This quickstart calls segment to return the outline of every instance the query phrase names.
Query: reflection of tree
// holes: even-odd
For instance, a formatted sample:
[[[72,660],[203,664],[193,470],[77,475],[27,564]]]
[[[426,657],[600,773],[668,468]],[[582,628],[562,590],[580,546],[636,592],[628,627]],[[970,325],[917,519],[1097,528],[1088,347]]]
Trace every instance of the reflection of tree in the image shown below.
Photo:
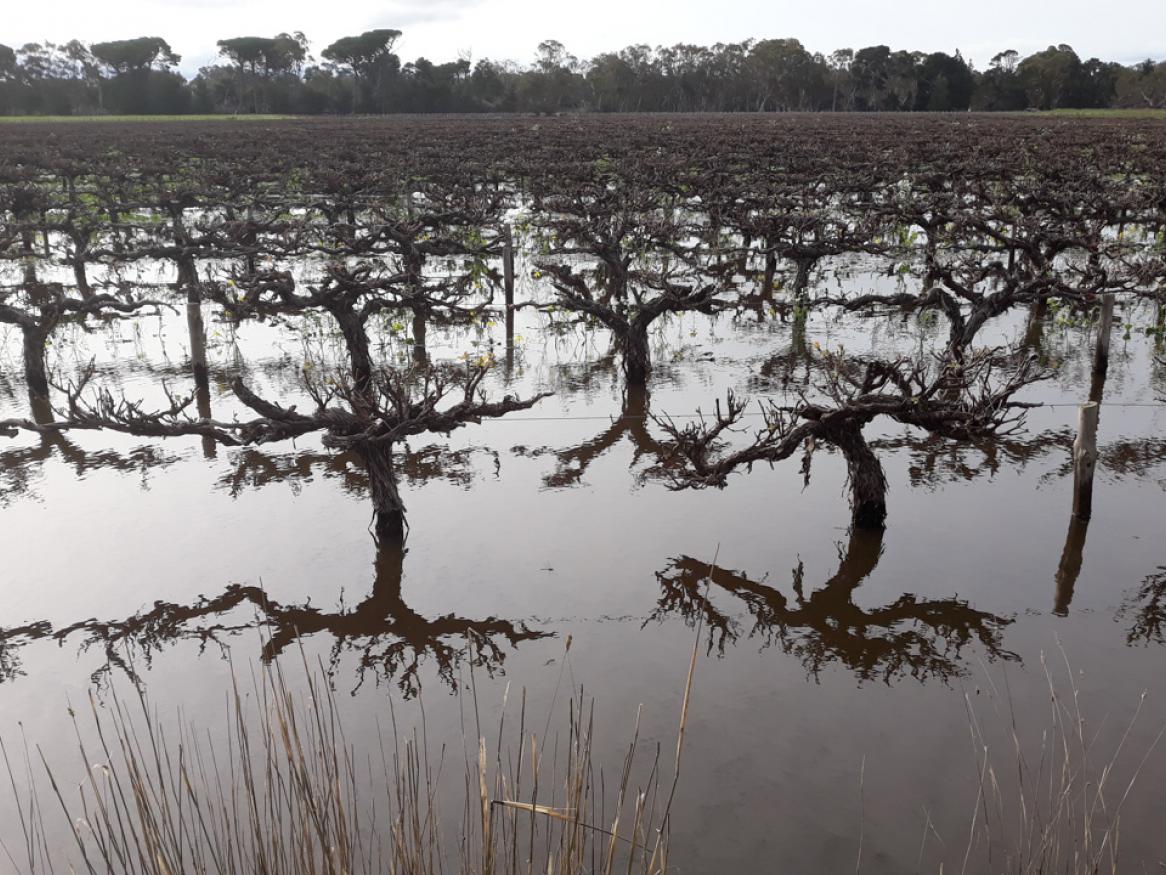
[[[107,469],[124,473],[139,472],[144,485],[151,470],[171,465],[179,458],[156,447],[144,446],[122,453],[110,450],[90,451],[83,450],[61,434],[49,432],[39,435],[37,443],[28,446],[0,451],[0,508],[17,496],[26,495],[32,491],[37,471],[55,456],[71,468],[79,479],[96,470]]]
[[[1098,446],[1097,470],[1104,473],[1114,480],[1129,478],[1147,479],[1155,475],[1160,468],[1166,468],[1166,441],[1156,437],[1139,439],[1120,439]],[[1045,475],[1046,479],[1070,477],[1073,473],[1072,457],[1067,455],[1059,467]],[[1067,435],[1066,439],[1067,453],[1071,453],[1072,437]],[[1166,478],[1159,483],[1166,488]]]
[[[999,437],[987,440],[949,441],[929,435],[906,434],[870,440],[871,448],[907,452],[910,460],[909,474],[912,486],[938,487],[941,483],[996,476],[1004,468],[1019,470],[1036,461],[1050,457],[1058,459],[1058,466],[1041,477],[1046,481],[1073,475],[1071,452],[1075,432],[1066,429],[1058,431],[1047,430],[1039,434],[1019,437]],[[1166,440],[1154,436],[1141,439],[1119,439],[1099,446],[1098,469],[1115,479],[1151,477],[1166,466]]]
[[[1125,439],[1114,441],[1099,448],[1098,467],[1117,477],[1147,477],[1157,470],[1166,469],[1166,439],[1158,438],[1149,438],[1142,440]]]
[[[844,553],[841,549],[838,571],[820,589],[806,594],[802,563],[793,571],[792,599],[768,584],[753,581],[742,574],[687,557],[676,559],[657,577],[662,591],[652,619],[661,620],[671,614],[680,614],[690,626],[702,621],[709,629],[708,647],[723,652],[726,644],[736,642],[742,633],[738,620],[715,604],[710,592],[729,594],[742,603],[754,622],[747,634],[797,657],[814,677],[830,662],[839,662],[863,680],[880,678],[887,682],[907,674],[920,680],[933,676],[944,680],[963,673],[960,661],[963,647],[977,640],[993,658],[1016,659],[1016,655],[1001,648],[1002,629],[1013,621],[975,609],[959,598],[926,600],[908,592],[887,606],[865,609],[854,602],[854,592],[877,565],[882,551],[882,531],[853,528]]]
[[[633,467],[645,456],[654,460],[662,451],[661,443],[649,432],[649,394],[644,387],[628,386],[625,392],[620,416],[614,419],[595,437],[576,445],[561,450],[539,449],[525,452],[532,456],[551,454],[556,458],[555,470],[545,475],[543,481],[547,488],[560,488],[578,485],[592,463],[627,436],[633,447]]]
[[[231,386],[238,399],[256,415],[248,421],[194,419],[188,409],[193,400],[166,392],[169,406],[153,412],[101,388],[85,396],[95,370],[91,364],[77,381],[65,388],[67,418],[48,424],[25,419],[0,420],[0,434],[10,435],[21,430],[39,433],[83,429],[100,429],[151,437],[203,436],[228,446],[248,446],[278,442],[321,431],[323,444],[332,450],[356,452],[368,475],[377,538],[404,542],[406,535],[405,508],[398,489],[398,447],[411,437],[434,433],[447,434],[462,427],[530,408],[549,393],[525,401],[508,395],[497,401],[487,401],[482,385],[491,364],[487,358],[463,366],[429,366],[409,371],[381,370],[361,376],[359,370],[319,379],[307,377],[304,385],[314,404],[311,414],[300,413],[295,405],[286,408],[255,395],[239,377]]]
[[[601,397],[605,399],[612,397],[622,385],[615,354],[611,351],[601,354],[586,345],[571,351],[571,356],[585,356],[587,360],[580,362],[573,361],[552,367],[546,377],[556,395],[586,398]]]
[[[232,454],[231,465],[217,480],[216,487],[226,492],[233,498],[239,497],[245,490],[280,483],[287,483],[297,495],[304,483],[312,481],[316,475],[340,480],[345,491],[363,496],[368,481],[363,471],[352,466],[353,458],[352,453],[335,453],[308,451],[282,454],[266,452],[252,448],[244,448]]]
[[[994,478],[1005,466],[1018,470],[1037,460],[1053,454],[1070,453],[1074,437],[1072,431],[1049,431],[1038,434],[1018,437],[1012,436],[962,441],[952,441],[928,434],[906,434],[869,441],[872,448],[907,452],[910,460],[908,471],[912,486],[935,488],[945,482],[968,481],[981,477]]]
[[[430,620],[410,608],[402,594],[404,550],[400,546],[383,545],[375,562],[376,576],[371,594],[353,607],[340,602],[334,610],[324,610],[309,604],[283,604],[273,599],[260,587],[232,584],[214,598],[202,596],[189,605],[158,601],[150,609],[118,621],[87,620],[52,632],[46,623],[0,633],[0,656],[10,636],[19,643],[26,638],[53,636],[60,642],[78,635],[83,649],[99,648],[106,662],[93,676],[98,682],[116,668],[137,682],[137,664],[149,665],[154,655],[178,641],[194,641],[202,648],[212,644],[225,647],[227,638],[258,629],[265,636],[260,657],[266,662],[274,659],[303,637],[321,633],[333,636],[330,664],[334,671],[343,653],[355,654],[360,683],[370,671],[378,683],[394,680],[407,696],[421,689],[420,669],[425,661],[431,661],[441,679],[456,688],[456,667],[464,660],[491,673],[501,668],[510,647],[551,634],[495,617],[476,620],[448,614]],[[250,617],[238,613],[241,609],[250,610]]]
[[[216,486],[237,498],[246,488],[258,488],[277,483],[288,483],[297,494],[304,482],[309,482],[317,475],[340,480],[345,492],[364,498],[368,489],[368,476],[353,452],[337,452],[306,451],[284,454],[268,453],[249,447],[238,450],[232,457],[232,467],[219,478]],[[468,487],[474,480],[473,457],[475,453],[485,453],[492,456],[496,469],[500,463],[497,454],[479,447],[452,450],[440,445],[432,444],[414,450],[406,448],[401,451],[397,472],[403,480],[413,486],[436,480],[445,480],[453,484]]]
[[[1166,566],[1161,566],[1153,573],[1147,576],[1139,588],[1125,599],[1118,613],[1120,618],[1131,618],[1133,622],[1127,634],[1128,644],[1145,643],[1166,644]]]
[[[79,479],[94,471],[103,470],[140,474],[144,488],[151,470],[175,464],[180,457],[156,447],[142,446],[123,453],[110,450],[83,450],[61,433],[46,432],[39,435],[37,444],[0,451],[0,508],[14,498],[31,493],[40,467],[55,457],[70,467]],[[267,453],[252,447],[238,449],[231,459],[231,467],[218,478],[216,486],[236,498],[249,488],[258,488],[276,483],[288,483],[296,492],[316,475],[340,480],[345,491],[363,498],[368,490],[368,476],[352,452],[307,451],[288,453]],[[498,453],[479,446],[452,450],[436,443],[414,449],[406,448],[401,451],[398,475],[412,487],[436,480],[467,487],[474,481],[474,454],[488,455],[496,471],[501,466]]]
[[[19,648],[33,640],[44,637],[52,631],[48,623],[40,622],[23,626],[6,629],[0,629],[0,682],[11,679],[24,674],[19,657]]]
[[[796,325],[787,348],[769,354],[755,366],[746,386],[750,392],[767,392],[800,385],[804,386],[809,385],[812,375],[818,368],[818,361],[810,355],[803,324],[800,331]]]

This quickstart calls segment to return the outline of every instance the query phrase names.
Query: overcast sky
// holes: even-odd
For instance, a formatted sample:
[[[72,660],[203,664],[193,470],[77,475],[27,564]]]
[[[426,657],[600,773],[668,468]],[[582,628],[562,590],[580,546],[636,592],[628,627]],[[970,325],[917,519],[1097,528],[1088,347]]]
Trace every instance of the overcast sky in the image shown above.
[[[714,43],[766,37],[798,37],[812,52],[885,43],[895,49],[961,51],[981,69],[1001,49],[1012,48],[1024,54],[1059,42],[1071,44],[1081,56],[1131,63],[1147,57],[1166,59],[1166,0],[978,0],[972,3],[955,0],[865,2],[861,0],[643,0],[397,0],[127,0],[0,0],[0,43],[16,46],[35,41],[65,42],[75,37],[87,42],[147,35],[164,37],[183,58],[182,70],[189,74],[214,59],[216,39],[302,30],[310,38],[314,55],[336,38],[376,27],[392,27],[405,32],[397,51],[406,62],[422,55],[434,61],[452,60],[462,51],[475,59],[485,57],[530,62],[541,39],[558,39],[580,58],[632,44]]]

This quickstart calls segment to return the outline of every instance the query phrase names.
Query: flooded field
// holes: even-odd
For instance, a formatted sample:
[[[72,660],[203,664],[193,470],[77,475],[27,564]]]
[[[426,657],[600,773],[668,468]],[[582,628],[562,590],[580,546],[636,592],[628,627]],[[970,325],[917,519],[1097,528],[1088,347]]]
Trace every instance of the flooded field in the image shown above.
[[[392,446],[407,538],[390,538],[370,496],[368,458],[315,429],[233,447],[210,432],[150,435],[118,402],[155,412],[194,392],[189,306],[205,325],[207,386],[175,422],[218,423],[225,435],[257,414],[236,387],[304,414],[333,386],[354,409],[351,346],[328,311],[272,304],[242,315],[214,299],[210,284],[264,296],[283,271],[302,288],[323,287],[338,255],[275,245],[258,265],[217,253],[197,265],[205,296],[189,305],[172,263],[153,252],[117,267],[113,243],[92,243],[89,282],[162,302],[115,319],[62,320],[47,345],[50,415],[27,378],[19,325],[0,325],[0,422],[30,422],[0,440],[0,734],[14,753],[22,735],[53,764],[67,794],[95,765],[79,761],[70,708],[82,718],[141,688],[162,721],[191,721],[219,739],[234,674],[246,689],[259,666],[277,663],[298,690],[304,674],[325,673],[357,758],[376,750],[386,726],[425,727],[430,752],[443,750],[444,835],[454,849],[462,822],[463,759],[477,761],[480,727],[515,719],[521,698],[540,729],[580,689],[595,700],[593,760],[618,775],[639,712],[638,747],[648,765],[658,756],[667,792],[694,642],[698,651],[671,827],[671,871],[1038,871],[1013,858],[1026,817],[1038,807],[1015,786],[1025,769],[1048,798],[1064,767],[1107,783],[1086,830],[1065,830],[1057,871],[1070,871],[1120,834],[1120,871],[1158,871],[1166,857],[1160,824],[1166,775],[1162,667],[1166,644],[1166,380],[1160,300],[1119,292],[1104,383],[1092,379],[1098,298],[1083,299],[1071,252],[1059,298],[1021,299],[975,331],[974,349],[993,350],[991,380],[1023,363],[1044,379],[1020,382],[991,409],[1024,414],[1017,426],[961,439],[884,414],[861,429],[885,476],[885,525],[863,526],[843,445],[821,436],[799,440],[797,454],[696,484],[702,460],[676,448],[729,394],[752,402],[720,437],[735,448],[787,427],[762,414],[765,399],[812,419],[816,405],[855,403],[833,392],[849,361],[907,363],[921,371],[951,351],[949,317],[929,306],[895,309],[890,296],[924,293],[938,275],[921,242],[910,257],[865,246],[766,268],[763,246],[727,271],[713,249],[749,248],[739,229],[699,230],[715,220],[697,203],[670,253],[639,254],[629,282],[673,296],[679,283],[726,292],[720,303],[662,313],[647,329],[648,374],[636,381],[617,330],[571,306],[571,278],[585,275],[590,256],[563,244],[571,228],[539,222],[539,193],[500,214],[515,236],[513,327],[499,292],[479,294],[467,312],[384,309],[363,324],[373,368],[415,374],[441,362],[481,367],[481,398],[540,401],[454,429],[405,433]],[[23,249],[16,233],[3,284],[10,304],[30,288],[75,282],[66,237],[54,229]],[[1073,517],[1073,447],[1081,403],[1101,399],[1092,519]],[[485,265],[501,288],[502,249],[430,256],[423,271],[434,289]],[[0,792],[0,869],[24,870],[17,801]],[[349,267],[390,255],[348,252]],[[844,303],[882,295],[877,312]],[[287,243],[290,232],[271,225],[259,233]],[[62,819],[49,843],[74,840]]]

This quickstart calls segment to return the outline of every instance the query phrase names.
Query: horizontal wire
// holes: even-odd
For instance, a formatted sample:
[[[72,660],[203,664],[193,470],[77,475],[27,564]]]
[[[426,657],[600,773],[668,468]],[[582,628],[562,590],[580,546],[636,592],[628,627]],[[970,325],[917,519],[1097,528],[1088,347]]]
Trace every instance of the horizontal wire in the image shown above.
[[[494,424],[516,422],[545,422],[600,421],[614,422],[621,420],[648,420],[654,418],[649,415],[625,415],[609,414],[605,415],[517,417],[509,416],[504,418],[483,420],[483,424],[487,423]],[[1166,409],[1166,403],[1098,402],[1100,407],[1121,408]],[[707,418],[712,415],[698,412],[683,414],[661,414],[657,418],[674,420]],[[1077,408],[1088,402],[1059,402],[1039,405],[1029,409],[1036,410],[1043,408]],[[758,411],[744,411],[740,417],[763,417],[765,413]]]
[[[1166,402],[1095,402],[1101,407],[1142,408],[1166,408]],[[1079,407],[1088,402],[1058,402],[1054,403],[1043,403],[1038,405],[1038,407],[1054,408],[1069,407]]]
[[[683,420],[708,418],[713,414],[698,412],[688,413],[662,413],[658,416],[634,414],[603,414],[572,416],[536,416],[520,417],[510,416],[494,419],[484,419],[481,424],[493,424],[519,422],[572,422],[597,421],[614,422],[620,420],[641,420],[660,419]],[[1166,402],[1096,402],[1103,408],[1156,409],[1166,409]],[[1063,402],[1037,403],[1033,403],[1037,404],[1030,410],[1068,408],[1078,408],[1089,402]],[[763,411],[742,411],[740,418],[754,418],[766,416]],[[767,396],[756,396],[750,401],[771,401],[776,400]]]

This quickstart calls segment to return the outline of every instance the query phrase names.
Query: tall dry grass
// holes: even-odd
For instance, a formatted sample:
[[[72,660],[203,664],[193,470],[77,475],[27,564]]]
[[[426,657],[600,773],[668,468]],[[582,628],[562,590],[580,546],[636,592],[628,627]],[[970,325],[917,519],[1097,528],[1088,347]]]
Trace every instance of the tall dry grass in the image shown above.
[[[462,751],[431,747],[423,706],[419,726],[403,732],[390,698],[384,722],[377,720],[376,749],[359,757],[322,666],[311,667],[304,658],[290,682],[279,662],[253,671],[244,690],[234,674],[221,737],[191,719],[168,724],[139,687],[127,698],[115,686],[103,704],[90,697],[84,716],[71,712],[80,767],[51,762],[28,738],[0,747],[12,795],[19,801],[14,844],[1,848],[14,869],[28,874],[57,872],[244,875],[341,875],[461,873],[476,875],[581,875],[585,873],[657,875],[681,869],[670,860],[671,817],[682,764],[688,715],[701,635],[696,631],[674,750],[641,744],[638,712],[622,762],[609,774],[594,762],[595,702],[576,691],[557,704],[569,666],[570,638],[545,722],[533,719],[523,690],[513,711],[505,699],[492,734],[483,725],[472,678],[464,703]],[[1120,814],[1165,728],[1140,750],[1129,742],[1143,710],[1140,701],[1122,725],[1117,744],[1102,749],[1103,733],[1085,715],[1075,674],[1063,654],[1052,666],[1041,657],[1049,700],[1048,722],[1039,728],[1023,725],[1006,675],[1001,687],[988,680],[990,705],[966,695],[969,732],[976,765],[976,797],[960,865],[938,871],[1082,875],[1119,872]],[[916,869],[923,872],[928,842],[939,836],[928,817]],[[460,785],[460,817],[450,814],[449,783]],[[861,817],[856,873],[864,869]],[[864,793],[865,757],[858,792]]]
[[[278,663],[252,672],[249,690],[242,690],[234,673],[222,738],[190,719],[169,726],[141,689],[126,697],[114,689],[103,704],[90,697],[84,719],[70,709],[81,766],[76,772],[52,761],[25,737],[16,746],[0,744],[10,788],[19,803],[16,844],[2,848],[13,868],[22,872],[260,875],[425,875],[448,872],[494,875],[529,873],[662,873],[669,869],[669,827],[696,660],[693,649],[670,784],[662,779],[662,751],[654,744],[645,758],[637,717],[622,764],[609,776],[593,762],[594,703],[579,692],[565,697],[554,727],[550,713],[542,726],[532,726],[524,690],[517,706],[517,726],[507,727],[505,702],[492,746],[482,728],[474,685],[472,715],[463,718],[464,809],[458,826],[443,814],[442,775],[452,768],[450,750],[431,748],[423,710],[419,728],[402,732],[392,705],[378,729],[379,749],[360,757],[347,737],[340,709],[322,670],[303,661],[302,675],[292,684]]]
[[[1125,871],[1119,867],[1121,814],[1146,764],[1166,732],[1164,726],[1143,749],[1131,749],[1131,737],[1142,713],[1146,692],[1119,725],[1116,744],[1104,745],[1103,739],[1113,739],[1115,734],[1101,731],[1107,720],[1085,713],[1077,675],[1061,648],[1052,665],[1043,653],[1040,660],[1049,699],[1048,722],[1037,728],[1020,726],[1015,699],[1005,674],[1003,690],[988,677],[991,706],[977,710],[970,695],[965,695],[972,748],[978,776],[978,788],[960,872],[988,871],[1021,875],[1095,875]],[[920,851],[921,861],[931,828],[928,821]]]

